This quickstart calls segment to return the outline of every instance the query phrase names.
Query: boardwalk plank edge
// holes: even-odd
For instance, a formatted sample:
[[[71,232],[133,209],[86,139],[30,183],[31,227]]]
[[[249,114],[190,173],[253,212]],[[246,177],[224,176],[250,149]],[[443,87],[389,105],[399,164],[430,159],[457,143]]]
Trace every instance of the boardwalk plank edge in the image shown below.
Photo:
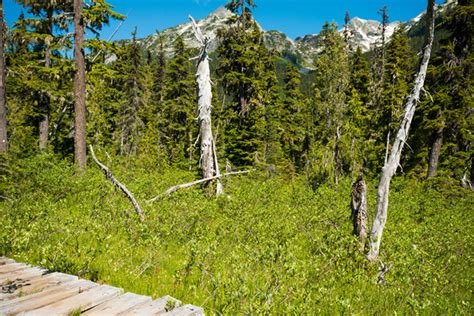
[[[69,315],[73,314],[96,315],[154,315],[161,314],[178,316],[204,315],[204,309],[190,304],[182,305],[179,300],[167,295],[153,301],[150,297],[128,292],[124,293],[122,289],[106,285],[102,285],[70,275],[56,272],[49,272],[48,270],[17,262],[9,258],[0,256],[0,316],[7,315]],[[169,306],[174,306],[173,310],[168,310]]]

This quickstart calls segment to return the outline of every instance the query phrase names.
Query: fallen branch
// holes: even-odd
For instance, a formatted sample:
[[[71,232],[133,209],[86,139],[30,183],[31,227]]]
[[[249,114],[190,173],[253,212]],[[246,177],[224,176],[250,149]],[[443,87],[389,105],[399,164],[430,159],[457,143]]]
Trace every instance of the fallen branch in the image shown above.
[[[104,173],[107,179],[108,179],[119,189],[124,193],[131,202],[136,212],[140,217],[141,221],[145,220],[144,219],[144,215],[142,210],[130,191],[122,184],[117,180],[114,177],[108,168],[104,165],[96,158],[92,145],[89,145],[90,150],[92,157],[94,161]]]
[[[379,259],[380,267],[380,268],[378,272],[377,278],[374,283],[377,284],[382,284],[386,282],[385,278],[385,274],[389,272],[393,266],[393,264],[387,265],[386,265],[380,260]]]
[[[5,200],[11,203],[12,204],[14,203],[13,199],[10,198],[6,196],[0,195],[0,200]]]
[[[152,203],[154,202],[164,195],[171,195],[171,194],[179,189],[188,188],[195,185],[224,177],[234,175],[249,173],[255,171],[253,170],[247,170],[245,171],[241,171],[225,173],[226,174],[218,175],[198,180],[188,183],[177,185],[170,188],[163,193],[147,201],[148,203]]]

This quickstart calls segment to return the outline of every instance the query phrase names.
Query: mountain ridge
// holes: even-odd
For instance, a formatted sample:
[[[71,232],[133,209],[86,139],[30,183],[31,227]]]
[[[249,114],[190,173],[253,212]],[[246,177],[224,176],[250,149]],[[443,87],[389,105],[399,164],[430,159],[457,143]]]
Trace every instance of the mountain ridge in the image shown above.
[[[277,30],[264,30],[256,20],[258,27],[262,30],[265,45],[270,49],[275,50],[287,56],[292,56],[304,67],[310,68],[315,57],[320,50],[319,41],[319,33],[303,35],[294,39],[289,38],[285,33]],[[158,34],[153,34],[137,40],[143,48],[153,53],[157,53],[161,45],[161,40],[166,55],[170,58],[173,54],[173,43],[178,35],[182,36],[186,45],[191,48],[195,48],[199,47],[199,43],[195,40],[190,21],[164,30]],[[381,40],[381,22],[374,20],[368,20],[356,16],[351,19],[348,24],[349,37],[348,42],[352,50],[360,47],[363,52],[367,52],[373,49]],[[224,7],[221,6],[204,18],[197,21],[203,32],[210,40],[210,51],[214,52],[218,45],[217,32],[219,29],[229,27],[228,21],[234,14]],[[386,37],[387,41],[389,41],[397,27],[404,25],[407,33],[413,28],[419,27],[425,12],[421,12],[419,15],[405,22],[396,21],[388,23]],[[448,0],[445,4],[437,6],[438,15],[450,7],[456,4],[457,0]],[[343,34],[344,26],[337,31]]]

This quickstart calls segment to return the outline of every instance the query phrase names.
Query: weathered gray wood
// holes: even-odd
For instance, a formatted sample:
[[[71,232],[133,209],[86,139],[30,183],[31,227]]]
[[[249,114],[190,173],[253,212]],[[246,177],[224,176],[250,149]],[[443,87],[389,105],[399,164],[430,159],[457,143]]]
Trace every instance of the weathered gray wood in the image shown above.
[[[130,293],[123,294],[122,289],[106,286],[102,286],[90,281],[79,279],[75,276],[55,272],[51,273],[44,269],[18,263],[4,257],[0,257],[1,262],[6,263],[2,266],[6,272],[0,276],[4,276],[9,283],[1,284],[0,299],[0,315],[12,315],[16,314],[29,315],[68,315],[72,312],[79,312],[89,315],[159,315],[173,310],[184,313],[182,315],[202,315],[202,309],[190,305],[180,310],[181,302],[169,296],[165,296],[154,301],[148,297]],[[201,310],[200,314],[193,314],[193,311]]]
[[[178,308],[181,304],[181,302],[168,295],[157,299],[149,303],[143,304],[133,309],[119,314],[119,315],[123,316],[125,315],[129,316],[136,315],[158,315],[166,312],[166,307],[173,305]],[[169,300],[173,304],[168,303]]]
[[[41,268],[33,267],[28,267],[25,269],[21,269],[10,272],[11,273],[0,274],[0,284],[2,284],[6,282],[13,281],[17,279],[21,279],[30,278],[35,276],[39,276],[44,274],[47,273],[47,270]]]
[[[361,244],[362,251],[364,247],[367,235],[367,202],[366,195],[367,187],[365,182],[362,176],[359,176],[352,186],[351,200],[352,218],[354,230],[354,234],[358,237]]]
[[[434,35],[434,0],[428,0],[428,6],[426,15],[428,27],[422,57],[419,68],[414,81],[414,86],[409,96],[405,105],[404,115],[392,147],[390,155],[382,170],[381,176],[378,184],[376,210],[374,219],[370,235],[370,250],[367,257],[371,262],[378,258],[382,236],[387,217],[389,192],[391,180],[400,164],[401,154],[409,133],[410,126],[418,103],[421,90],[423,87],[429,63]]]
[[[27,265],[22,263],[10,262],[12,263],[6,263],[5,265],[1,265],[0,268],[0,275],[14,272],[15,271],[29,268],[31,267]]]
[[[204,311],[203,308],[194,306],[195,305],[193,305],[188,304],[181,307],[174,309],[171,311],[164,314],[164,315],[171,316],[199,316],[204,315]]]
[[[85,311],[111,299],[118,296],[123,293],[122,289],[108,286],[97,286],[78,294],[58,301],[40,308],[28,311],[24,315],[46,316],[53,315],[67,315],[75,311]]]
[[[122,295],[99,305],[83,313],[83,315],[91,316],[110,315],[114,315],[125,312],[133,308],[146,303],[150,303],[152,301],[150,297],[139,295],[132,293],[126,293]]]
[[[0,257],[0,266],[10,263],[14,262],[14,260],[4,257]]]
[[[0,292],[0,301],[5,301],[14,299],[18,297],[25,296],[40,292],[51,287],[58,286],[63,283],[75,281],[79,279],[75,276],[59,273],[50,273],[45,275],[40,275],[34,276],[30,278],[16,279],[12,284],[2,284],[2,292]]]
[[[107,167],[100,162],[95,155],[92,145],[89,145],[90,150],[92,157],[94,161],[99,167],[102,170],[106,177],[108,179],[119,189],[123,192],[130,201],[132,204],[136,212],[140,217],[140,218],[143,222],[144,218],[144,214],[141,208],[131,192],[121,183],[116,179],[115,178]]]
[[[220,174],[217,158],[215,151],[215,144],[212,131],[211,117],[212,105],[212,90],[208,51],[209,38],[204,36],[199,26],[195,21],[192,16],[189,16],[194,32],[195,37],[201,46],[201,51],[198,57],[198,61],[196,73],[196,79],[198,90],[198,122],[200,127],[201,151],[200,163],[203,173],[203,178],[209,178],[215,176],[219,176]],[[218,177],[217,182],[216,195],[221,195],[223,192],[223,188]]]
[[[195,185],[215,179],[228,176],[242,174],[253,172],[255,170],[247,170],[245,171],[231,172],[208,178],[197,180],[189,183],[177,185],[170,188],[165,191],[165,193],[159,195],[149,200],[148,199],[148,203],[152,203],[156,201],[164,195],[170,195],[174,192],[180,189],[188,188]]]
[[[59,286],[37,293],[15,299],[5,302],[0,302],[0,315],[5,314],[15,314],[34,310],[62,300],[72,296],[76,296],[81,293],[90,289],[99,286],[92,282],[84,280],[79,280],[62,284]]]

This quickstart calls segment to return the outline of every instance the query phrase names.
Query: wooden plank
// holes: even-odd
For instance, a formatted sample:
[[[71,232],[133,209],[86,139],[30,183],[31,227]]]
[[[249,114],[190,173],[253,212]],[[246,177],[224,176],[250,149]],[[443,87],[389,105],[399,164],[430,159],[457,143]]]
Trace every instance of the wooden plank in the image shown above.
[[[79,294],[90,289],[99,286],[91,281],[79,280],[65,283],[53,288],[37,293],[7,301],[8,302],[0,302],[0,315],[7,314],[15,314],[25,312],[42,307]]]
[[[12,282],[18,279],[25,279],[46,274],[49,271],[44,269],[35,267],[27,267],[29,268],[13,271],[9,273],[0,275],[0,284],[3,284],[2,285],[7,282]]]
[[[73,312],[85,311],[116,297],[123,293],[122,289],[108,286],[97,286],[81,293],[45,306],[40,308],[28,311],[23,315],[45,316],[56,315],[68,315]]]
[[[8,263],[13,263],[14,261],[14,260],[4,257],[0,257],[0,266],[3,265],[7,264]]]
[[[106,286],[101,286],[90,281],[79,279],[75,276],[59,273],[50,273],[45,269],[33,267],[22,263],[18,263],[11,259],[4,257],[0,257],[0,315],[20,314],[27,315],[67,315],[73,312],[81,312],[87,315],[155,315],[165,314],[178,316],[185,315],[204,315],[203,309],[192,305],[181,306],[181,302],[169,296],[165,296],[153,301],[148,297],[130,293],[122,294],[122,289]]]
[[[75,276],[59,273],[50,273],[45,275],[34,276],[30,278],[17,279],[10,284],[3,284],[1,288],[0,295],[0,302],[17,298],[17,297],[29,295],[40,292],[53,286],[57,286],[60,284],[70,281],[75,281],[79,279]]]
[[[126,293],[122,295],[97,306],[83,313],[83,315],[91,316],[112,315],[116,315],[127,311],[142,304],[149,303],[151,302],[151,298],[146,296],[139,295],[131,293]]]
[[[181,307],[176,308],[164,314],[164,315],[171,316],[200,316],[204,315],[204,311],[203,308],[199,307],[189,304],[188,304]]]
[[[166,307],[168,307],[172,304],[175,306],[181,306],[181,301],[177,300],[172,297],[167,295],[151,302],[137,306],[133,309],[123,312],[118,315],[125,315],[129,316],[136,315],[156,315],[161,314],[166,312]],[[168,303],[169,300],[173,303]]]
[[[15,271],[25,269],[30,268],[32,267],[22,263],[11,262],[13,263],[8,263],[4,265],[0,265],[0,275],[10,273]]]

